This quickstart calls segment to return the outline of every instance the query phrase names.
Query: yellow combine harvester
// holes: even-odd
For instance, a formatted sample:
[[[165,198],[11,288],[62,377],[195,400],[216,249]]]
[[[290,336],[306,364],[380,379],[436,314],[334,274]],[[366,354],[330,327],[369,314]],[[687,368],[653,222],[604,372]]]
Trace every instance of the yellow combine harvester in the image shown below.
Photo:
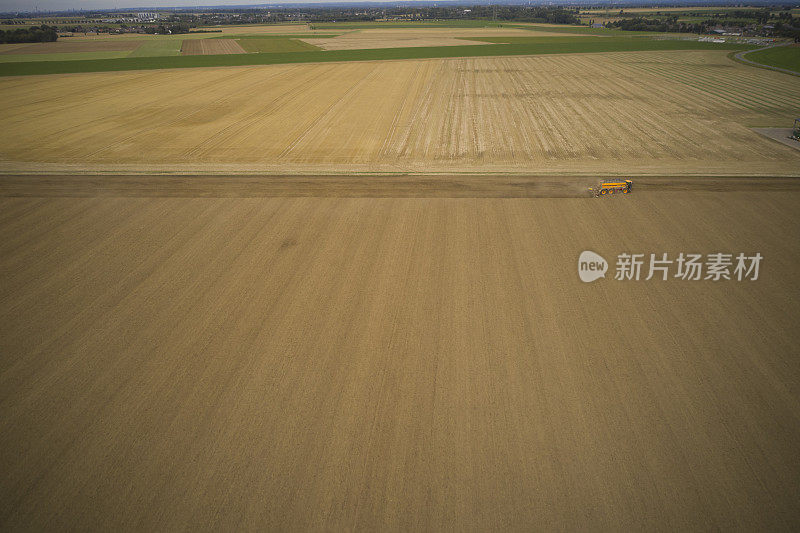
[[[601,182],[596,188],[589,188],[590,196],[597,197],[612,194],[629,194],[632,189],[632,180],[623,180],[621,181],[607,181]]]

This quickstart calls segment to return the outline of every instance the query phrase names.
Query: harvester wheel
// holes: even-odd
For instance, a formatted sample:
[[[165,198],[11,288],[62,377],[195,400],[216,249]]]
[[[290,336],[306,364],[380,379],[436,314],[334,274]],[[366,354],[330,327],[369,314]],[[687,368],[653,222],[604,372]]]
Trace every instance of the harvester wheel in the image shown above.
[[[607,190],[603,189],[600,191],[600,195],[605,195],[609,192]]]

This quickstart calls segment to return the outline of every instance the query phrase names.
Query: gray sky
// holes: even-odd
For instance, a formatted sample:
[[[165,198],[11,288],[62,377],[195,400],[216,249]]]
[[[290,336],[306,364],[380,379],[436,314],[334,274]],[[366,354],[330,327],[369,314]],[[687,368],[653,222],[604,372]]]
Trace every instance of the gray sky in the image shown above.
[[[171,7],[213,5],[244,5],[253,4],[262,5],[266,3],[279,3],[278,1],[262,0],[257,1],[239,0],[0,0],[0,12],[17,11],[33,11],[37,8],[42,11],[53,10],[82,9],[105,9],[139,7]],[[288,0],[292,3],[315,3],[307,0]]]

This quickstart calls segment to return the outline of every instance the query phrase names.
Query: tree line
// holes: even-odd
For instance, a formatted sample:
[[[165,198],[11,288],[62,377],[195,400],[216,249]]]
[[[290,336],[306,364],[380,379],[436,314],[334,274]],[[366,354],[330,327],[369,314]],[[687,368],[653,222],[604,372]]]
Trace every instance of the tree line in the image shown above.
[[[720,25],[719,21],[711,20],[695,23],[678,22],[677,17],[669,17],[665,19],[656,19],[640,17],[623,19],[606,23],[606,27],[615,28],[626,31],[642,31],[665,32],[687,33],[706,34],[716,27]],[[790,23],[776,22],[771,30],[764,29],[758,30],[755,24],[745,30],[749,33],[769,34],[773,36],[800,39],[800,23],[795,19]]]
[[[368,22],[380,20],[429,21],[458,20],[471,20],[531,22],[562,24],[580,24],[577,8],[566,8],[551,6],[478,5],[474,6],[428,6],[333,8],[324,7],[304,8],[262,9],[219,11],[212,13],[198,14],[196,20],[199,25],[267,23],[302,21],[312,23],[337,22]]]
[[[53,26],[41,25],[43,26],[34,26],[27,28],[19,28],[11,30],[0,30],[0,43],[24,43],[47,42],[52,42],[56,41],[58,37],[57,28]]]

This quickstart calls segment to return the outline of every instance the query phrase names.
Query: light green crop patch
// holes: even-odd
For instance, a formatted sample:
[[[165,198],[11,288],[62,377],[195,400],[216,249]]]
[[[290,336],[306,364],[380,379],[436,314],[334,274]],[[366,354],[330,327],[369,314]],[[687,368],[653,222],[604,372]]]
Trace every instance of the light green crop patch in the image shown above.
[[[153,41],[144,42],[141,46],[129,53],[128,57],[151,57],[174,56],[180,55],[182,41],[178,40],[157,40]]]

